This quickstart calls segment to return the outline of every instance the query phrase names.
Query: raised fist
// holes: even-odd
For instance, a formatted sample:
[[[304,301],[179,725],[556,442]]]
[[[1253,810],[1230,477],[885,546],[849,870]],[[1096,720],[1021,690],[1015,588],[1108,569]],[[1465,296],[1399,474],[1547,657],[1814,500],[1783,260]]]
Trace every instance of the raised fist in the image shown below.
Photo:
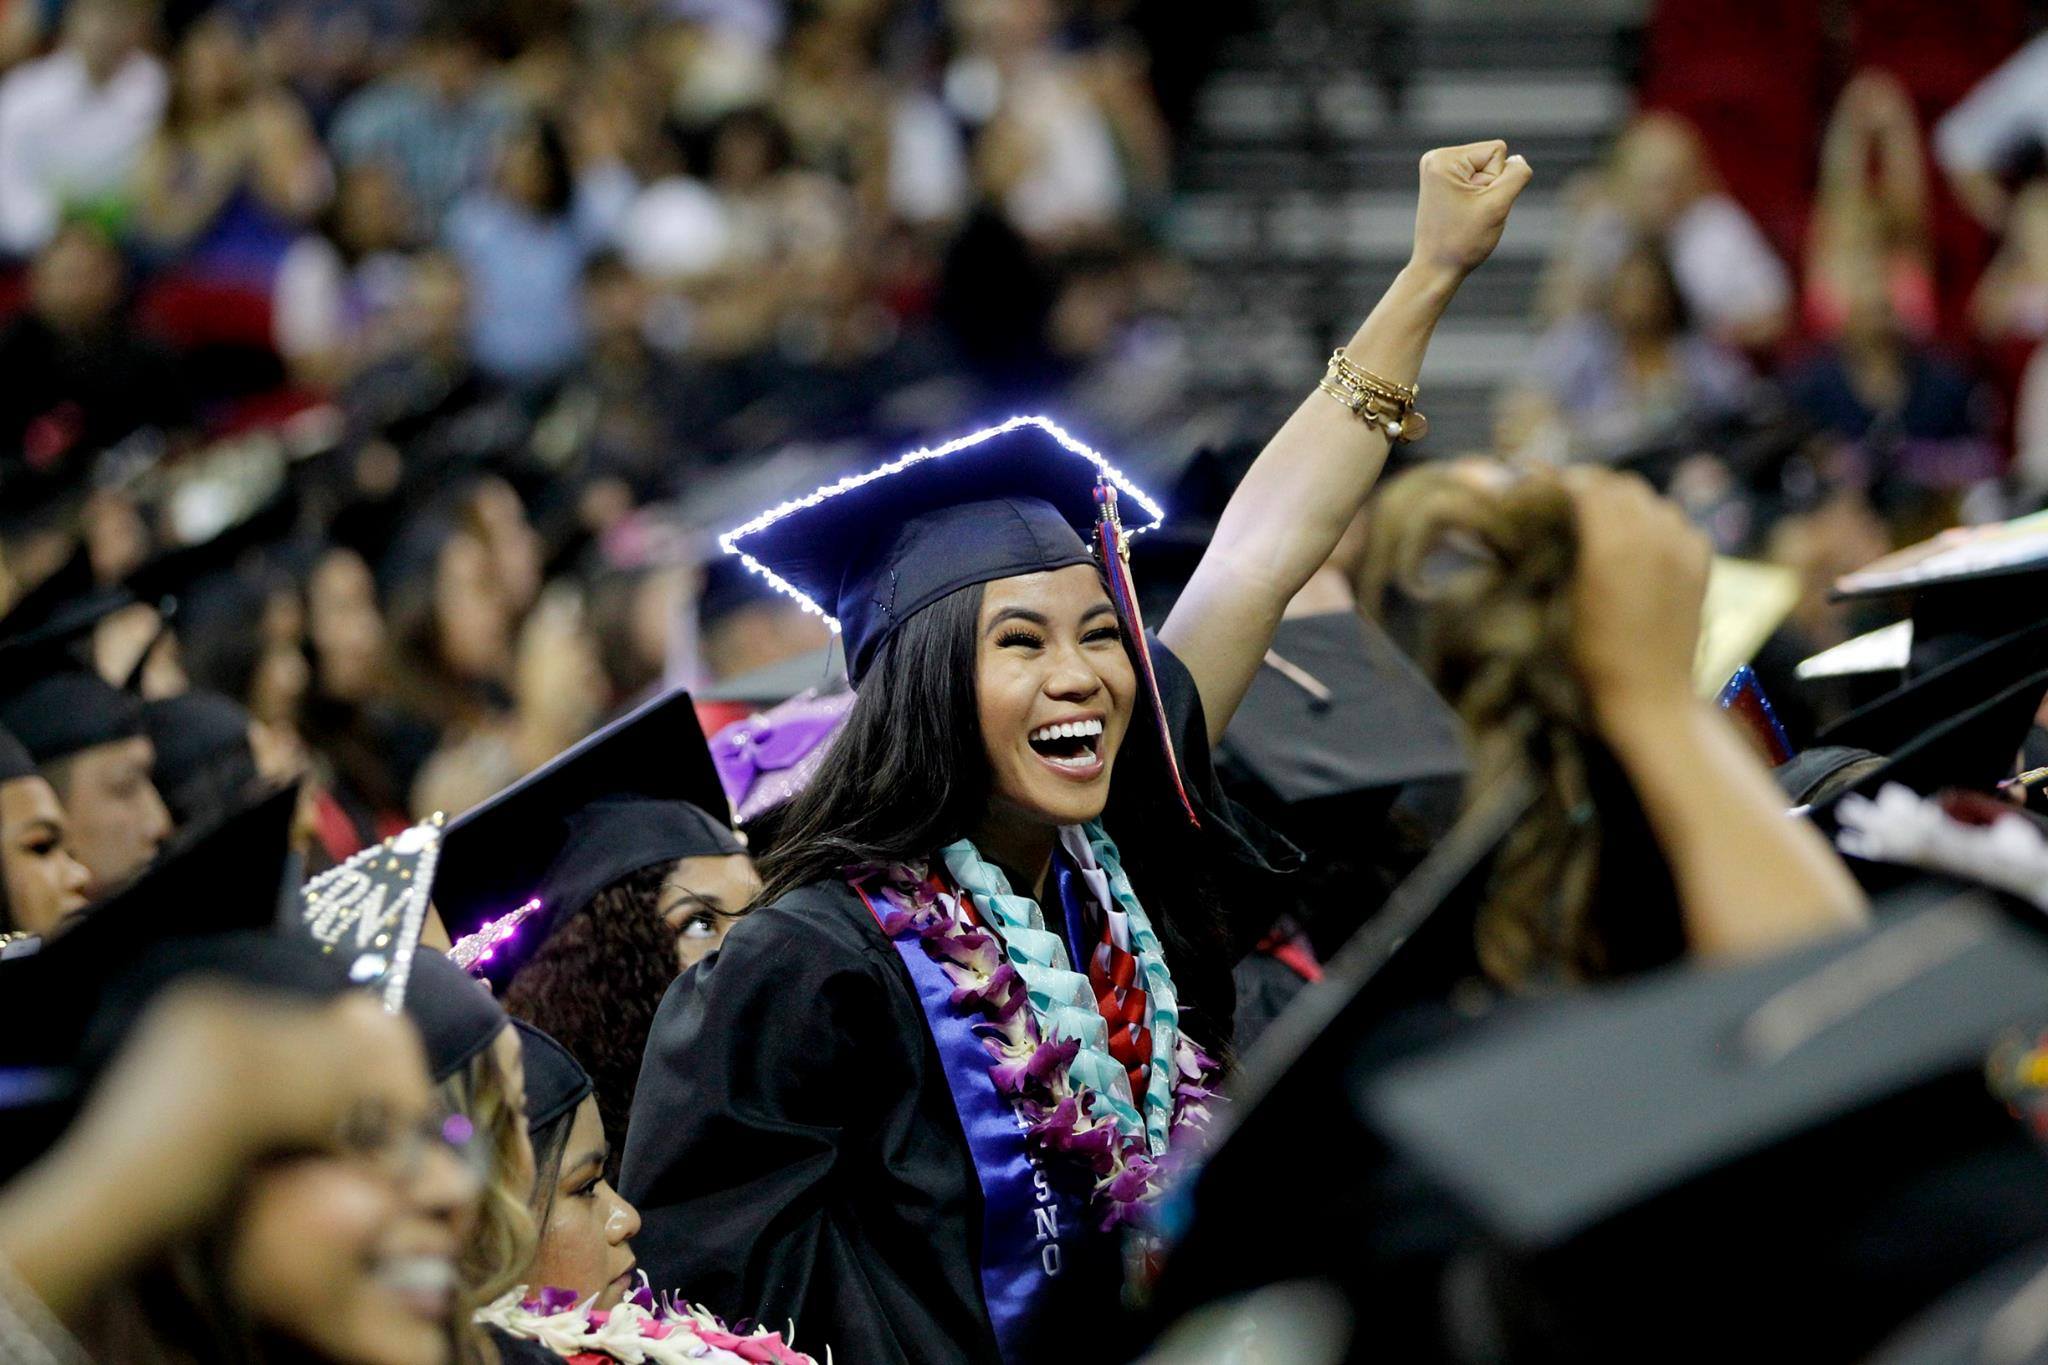
[[[1520,155],[1509,156],[1504,140],[1489,141],[1432,150],[1422,157],[1412,262],[1417,266],[1464,275],[1483,262],[1498,243],[1514,200],[1531,179],[1532,169]]]

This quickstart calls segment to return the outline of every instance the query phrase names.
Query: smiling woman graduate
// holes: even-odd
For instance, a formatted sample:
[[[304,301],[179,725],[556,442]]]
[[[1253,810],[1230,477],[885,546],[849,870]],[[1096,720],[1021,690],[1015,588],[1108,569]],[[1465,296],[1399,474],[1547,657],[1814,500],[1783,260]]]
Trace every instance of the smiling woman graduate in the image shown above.
[[[623,1191],[644,1213],[638,1252],[654,1280],[726,1314],[802,1323],[807,1340],[859,1361],[1028,1360],[1041,1333],[1074,1358],[1123,1285],[1121,1231],[1154,1201],[1169,1150],[1205,1121],[1216,1051],[1228,1045],[1232,951],[1264,930],[1273,908],[1231,893],[1264,868],[1266,840],[1218,792],[1208,755],[1260,666],[1285,605],[1329,553],[1370,490],[1391,439],[1420,434],[1412,386],[1433,326],[1464,275],[1489,255],[1529,168],[1494,142],[1432,152],[1423,160],[1413,259],[1245,477],[1194,577],[1156,638],[1141,631],[1122,550],[1121,508],[1139,534],[1159,510],[1102,458],[1044,418],[1021,418],[913,455],[764,514],[725,537],[726,548],[839,626],[857,702],[761,869],[767,891],[714,955],[669,990],[650,1037],[623,1158]]]

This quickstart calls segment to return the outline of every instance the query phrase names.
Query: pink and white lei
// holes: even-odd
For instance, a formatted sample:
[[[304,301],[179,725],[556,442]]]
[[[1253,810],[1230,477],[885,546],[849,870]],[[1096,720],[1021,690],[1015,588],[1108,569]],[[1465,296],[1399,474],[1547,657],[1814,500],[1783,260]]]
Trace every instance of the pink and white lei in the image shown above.
[[[579,1301],[571,1291],[546,1287],[530,1299],[523,1285],[476,1312],[475,1321],[522,1339],[534,1341],[577,1365],[620,1362],[624,1365],[817,1365],[815,1359],[786,1344],[782,1335],[758,1329],[746,1335],[734,1332],[703,1308],[664,1297],[657,1301],[644,1282],[634,1294],[611,1310],[594,1310],[594,1297]]]
[[[950,1002],[954,1009],[980,1016],[973,1029],[991,1056],[990,1079],[1028,1122],[1027,1141],[1038,1155],[1089,1170],[1094,1178],[1091,1195],[1105,1231],[1125,1223],[1143,1227],[1151,1207],[1160,1197],[1176,1162],[1153,1158],[1142,1135],[1125,1135],[1098,1105],[1093,1091],[1072,1081],[1068,1069],[1079,1047],[1077,1041],[1046,1042],[1028,1001],[1024,982],[994,934],[971,919],[957,894],[919,864],[851,869],[848,881],[869,895],[883,932],[894,939],[911,933],[955,986]],[[1187,1151],[1190,1138],[1207,1126],[1218,1065],[1182,1032],[1177,1037],[1173,1061],[1172,1155]]]

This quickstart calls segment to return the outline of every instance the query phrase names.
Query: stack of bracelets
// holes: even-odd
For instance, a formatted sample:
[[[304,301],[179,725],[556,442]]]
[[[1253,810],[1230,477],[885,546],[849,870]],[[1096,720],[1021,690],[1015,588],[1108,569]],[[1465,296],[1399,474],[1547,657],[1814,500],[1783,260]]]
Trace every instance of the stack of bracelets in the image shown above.
[[[1380,428],[1390,441],[1411,442],[1425,436],[1428,426],[1427,418],[1414,408],[1419,391],[1419,386],[1399,384],[1356,366],[1340,348],[1332,354],[1326,374],[1319,382],[1319,387],[1343,404],[1362,421]]]

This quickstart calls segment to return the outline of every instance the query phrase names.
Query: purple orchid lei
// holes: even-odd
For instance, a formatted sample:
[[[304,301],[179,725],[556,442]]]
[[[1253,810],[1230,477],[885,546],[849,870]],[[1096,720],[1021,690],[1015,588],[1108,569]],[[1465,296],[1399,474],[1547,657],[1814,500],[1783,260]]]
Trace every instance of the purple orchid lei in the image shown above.
[[[1087,1169],[1094,1176],[1091,1197],[1105,1231],[1121,1225],[1146,1226],[1147,1216],[1193,1137],[1208,1124],[1218,1065],[1181,1031],[1175,1049],[1170,1152],[1161,1159],[1152,1157],[1142,1136],[1124,1136],[1106,1113],[1095,1113],[1095,1092],[1073,1081],[1068,1069],[1080,1046],[1075,1040],[1047,1042],[1029,1006],[1025,984],[993,932],[971,921],[957,894],[918,864],[849,869],[848,882],[869,894],[883,933],[896,940],[912,936],[954,984],[951,1007],[979,1017],[973,1029],[991,1056],[990,1079],[1028,1124],[1026,1140],[1038,1155]]]

